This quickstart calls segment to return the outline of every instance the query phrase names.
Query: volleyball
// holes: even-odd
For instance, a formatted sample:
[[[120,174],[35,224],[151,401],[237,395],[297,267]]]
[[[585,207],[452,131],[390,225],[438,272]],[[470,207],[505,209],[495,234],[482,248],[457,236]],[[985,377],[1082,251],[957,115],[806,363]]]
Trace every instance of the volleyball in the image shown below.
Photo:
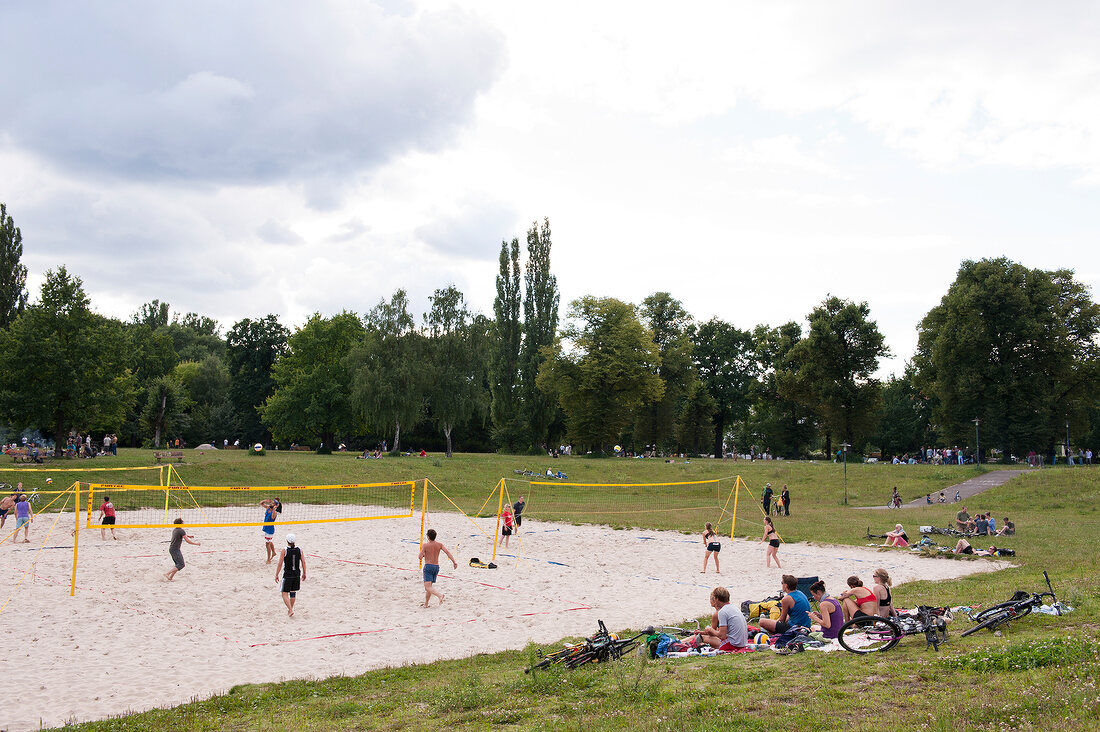
[[[47,478],[45,481],[46,484],[51,484],[53,483],[53,479],[51,478]]]
[[[762,632],[755,635],[754,639],[754,643],[758,645],[768,645],[770,640],[768,635]]]
[[[614,452],[619,453],[617,452],[621,452],[622,449],[620,445],[615,445],[614,448]]]
[[[263,445],[260,443],[256,443],[253,449],[257,452],[263,451]]]

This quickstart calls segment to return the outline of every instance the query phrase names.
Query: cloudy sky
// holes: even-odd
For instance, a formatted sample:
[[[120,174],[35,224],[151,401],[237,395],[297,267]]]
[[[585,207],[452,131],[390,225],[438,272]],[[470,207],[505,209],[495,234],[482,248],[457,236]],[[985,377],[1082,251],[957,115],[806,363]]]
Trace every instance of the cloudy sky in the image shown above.
[[[1076,269],[1078,278],[1100,293],[1100,10],[1090,2],[858,3],[685,3],[555,3],[326,0],[165,3],[9,0],[0,7],[0,197],[22,230],[32,298],[47,269],[63,264],[83,281],[96,311],[125,319],[153,298],[223,323],[274,313],[293,328],[313,313],[364,312],[402,286],[420,314],[433,290],[454,283],[481,312],[491,313],[499,247],[545,216],[552,222],[552,262],[564,303],[587,294],[638,302],[655,291],[669,291],[700,321],[716,315],[742,328],[800,320],[829,294],[868,303],[893,352],[882,373],[898,372],[914,350],[916,323],[944,295],[962,259],[1005,256],[1031,267]]]

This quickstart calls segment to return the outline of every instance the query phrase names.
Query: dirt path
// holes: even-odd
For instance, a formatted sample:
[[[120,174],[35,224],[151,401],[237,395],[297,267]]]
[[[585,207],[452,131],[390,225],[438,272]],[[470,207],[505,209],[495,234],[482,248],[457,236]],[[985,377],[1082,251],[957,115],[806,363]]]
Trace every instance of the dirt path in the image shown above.
[[[959,492],[960,500],[965,500],[989,489],[1006,483],[1023,472],[1019,470],[995,470],[970,479],[945,489],[944,493],[949,503],[953,502],[955,491]],[[924,496],[915,500],[902,504],[901,508],[915,508],[927,505]],[[880,505],[859,507],[865,509],[884,510],[889,507]],[[938,502],[938,494],[933,494],[933,500]]]

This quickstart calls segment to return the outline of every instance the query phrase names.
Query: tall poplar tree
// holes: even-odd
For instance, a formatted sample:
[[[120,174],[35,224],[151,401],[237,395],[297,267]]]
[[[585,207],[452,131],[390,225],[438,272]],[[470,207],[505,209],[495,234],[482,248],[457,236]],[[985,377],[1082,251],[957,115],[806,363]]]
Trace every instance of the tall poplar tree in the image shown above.
[[[497,293],[494,302],[494,318],[490,363],[491,414],[494,440],[504,452],[514,452],[524,447],[526,431],[525,420],[521,417],[520,360],[522,339],[519,246],[519,238],[514,238],[511,243],[501,242],[500,267],[496,280]]]
[[[26,283],[27,269],[20,261],[23,253],[21,232],[7,212],[5,204],[0,203],[0,328],[6,329],[18,315],[24,311],[27,302]]]
[[[522,347],[520,372],[524,399],[523,410],[526,415],[530,439],[533,445],[545,447],[549,438],[549,431],[557,408],[555,401],[538,388],[536,381],[540,369],[546,358],[543,349],[554,345],[558,321],[559,294],[556,278],[550,271],[551,233],[548,217],[540,227],[535,221],[527,234],[528,258],[525,275],[524,314],[524,338]]]

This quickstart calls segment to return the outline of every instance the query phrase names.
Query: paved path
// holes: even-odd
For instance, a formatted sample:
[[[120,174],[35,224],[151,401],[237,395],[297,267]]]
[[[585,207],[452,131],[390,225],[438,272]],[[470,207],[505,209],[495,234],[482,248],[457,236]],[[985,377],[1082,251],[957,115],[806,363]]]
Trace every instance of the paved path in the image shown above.
[[[949,504],[953,502],[955,491],[959,491],[961,500],[965,500],[984,491],[1004,484],[1027,471],[1015,470],[994,470],[967,480],[943,490]],[[902,504],[901,508],[915,508],[927,505],[924,497],[919,497],[918,499]],[[888,506],[879,505],[859,507],[864,509],[885,510]],[[938,494],[934,494],[932,499],[938,504]]]

